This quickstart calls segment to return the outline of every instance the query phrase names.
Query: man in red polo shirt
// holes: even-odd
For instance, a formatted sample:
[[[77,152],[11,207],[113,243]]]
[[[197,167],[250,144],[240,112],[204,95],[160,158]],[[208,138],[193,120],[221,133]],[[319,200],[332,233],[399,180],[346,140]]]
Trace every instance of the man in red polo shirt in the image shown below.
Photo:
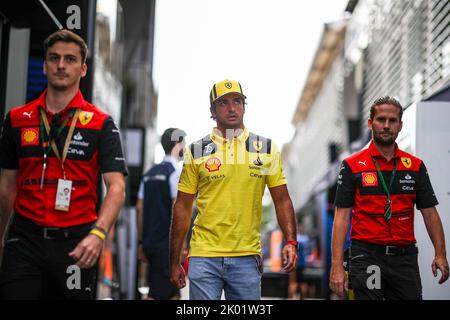
[[[332,264],[330,274],[330,288],[339,295],[343,297],[348,285],[343,266],[343,252],[350,219],[350,210],[352,210],[351,244],[349,262],[349,277],[356,299],[370,300],[397,299],[422,299],[422,288],[417,259],[418,251],[414,234],[414,204],[421,211],[427,229],[435,250],[435,257],[431,266],[435,278],[439,269],[441,273],[440,284],[446,281],[449,275],[449,268],[446,256],[444,232],[439,215],[435,207],[438,203],[436,198],[424,163],[418,158],[399,149],[395,141],[402,126],[402,117],[403,109],[398,101],[390,97],[382,97],[375,101],[371,108],[368,126],[372,133],[372,140],[369,147],[345,159],[340,169],[335,203],[336,207],[332,239]]]
[[[109,230],[115,223],[124,200],[124,176],[127,170],[123,156],[119,132],[111,117],[84,99],[79,89],[80,78],[84,77],[87,71],[86,60],[87,48],[83,39],[71,31],[61,30],[49,36],[44,43],[45,58],[43,69],[48,79],[48,87],[39,98],[22,106],[14,108],[8,113],[4,122],[0,143],[0,254],[3,250],[3,259],[0,272],[0,299],[38,299],[42,298],[89,299],[93,298],[97,262]],[[105,198],[98,214],[96,210],[97,198],[97,183],[100,172],[107,189]],[[5,237],[12,211],[14,212],[8,233]]]

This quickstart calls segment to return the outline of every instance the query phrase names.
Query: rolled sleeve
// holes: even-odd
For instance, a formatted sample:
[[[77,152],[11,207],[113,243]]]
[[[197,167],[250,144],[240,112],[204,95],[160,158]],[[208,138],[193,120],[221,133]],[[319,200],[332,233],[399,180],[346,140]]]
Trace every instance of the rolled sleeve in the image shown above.
[[[336,195],[335,202],[335,207],[345,208],[349,208],[353,206],[355,197],[355,185],[353,181],[353,174],[347,162],[344,160],[341,164],[339,174],[338,174]]]
[[[10,113],[8,113],[5,118],[0,135],[0,167],[4,169],[12,169],[14,170],[19,168],[18,154],[11,123]]]
[[[281,154],[276,144],[272,142],[272,147],[271,154],[273,154],[273,157],[269,171],[266,177],[266,183],[269,188],[271,188],[286,184],[287,184],[287,182],[282,165],[281,156]]]
[[[433,207],[439,204],[435,194],[425,165],[422,161],[419,171],[419,178],[416,196],[416,205],[417,209],[421,209]]]
[[[185,153],[185,158],[178,185],[178,190],[190,194],[195,194],[197,193],[199,177],[198,174],[198,170],[197,166],[194,162],[194,160],[190,151],[189,147]]]
[[[117,127],[114,123],[111,117],[108,117],[103,125],[100,137],[99,146],[99,158],[100,166],[102,173],[113,172],[120,172],[127,176],[128,172],[123,153],[122,145],[119,131]]]

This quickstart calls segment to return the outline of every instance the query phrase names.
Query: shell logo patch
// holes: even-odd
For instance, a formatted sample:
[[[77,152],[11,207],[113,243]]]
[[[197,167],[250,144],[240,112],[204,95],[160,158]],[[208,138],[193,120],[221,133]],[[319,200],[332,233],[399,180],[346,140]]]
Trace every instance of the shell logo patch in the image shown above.
[[[362,183],[363,187],[377,187],[378,185],[378,179],[376,173],[369,172],[367,173],[362,173]]]
[[[22,128],[21,135],[21,146],[34,146],[39,145],[39,129],[37,128]]]
[[[401,157],[401,161],[406,168],[410,168],[412,165],[412,160],[410,158],[406,157]]]
[[[216,157],[211,157],[213,158],[209,158],[205,163],[205,168],[210,172],[214,172],[219,171],[222,164],[220,160]]]
[[[82,111],[79,115],[79,119],[81,124],[84,125],[88,124],[92,119],[94,114],[93,112]]]

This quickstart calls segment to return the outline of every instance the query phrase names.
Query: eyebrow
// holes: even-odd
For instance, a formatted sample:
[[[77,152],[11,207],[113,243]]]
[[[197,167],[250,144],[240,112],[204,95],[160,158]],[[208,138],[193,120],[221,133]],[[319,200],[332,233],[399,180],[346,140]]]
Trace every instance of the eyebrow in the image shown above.
[[[62,57],[60,56],[67,57],[73,57],[77,58],[77,55],[71,54],[62,55],[58,53],[52,52],[50,52],[49,51],[48,56],[57,56]]]

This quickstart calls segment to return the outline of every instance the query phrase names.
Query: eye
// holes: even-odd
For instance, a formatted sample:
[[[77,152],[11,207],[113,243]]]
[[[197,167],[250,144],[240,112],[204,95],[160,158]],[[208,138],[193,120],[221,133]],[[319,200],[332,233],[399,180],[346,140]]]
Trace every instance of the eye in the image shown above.
[[[227,103],[223,100],[218,100],[217,103],[218,106],[221,107],[225,106],[226,104]]]
[[[75,63],[77,61],[76,57],[72,56],[66,56],[65,59],[66,62],[69,63]]]
[[[235,105],[241,105],[242,103],[242,99],[238,98],[237,98],[233,99],[234,106]]]
[[[52,62],[58,62],[59,60],[59,56],[57,55],[50,55],[48,58],[49,61]]]

